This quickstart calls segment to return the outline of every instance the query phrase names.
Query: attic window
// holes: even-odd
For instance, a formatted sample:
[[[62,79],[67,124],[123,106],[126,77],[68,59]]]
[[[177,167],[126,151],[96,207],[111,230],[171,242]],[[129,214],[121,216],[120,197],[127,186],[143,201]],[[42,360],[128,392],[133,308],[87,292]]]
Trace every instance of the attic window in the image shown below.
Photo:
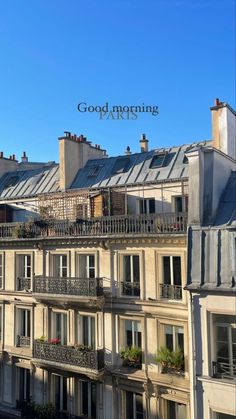
[[[161,153],[163,154],[158,154],[154,155],[150,164],[150,168],[155,169],[153,168],[158,168],[164,166],[165,159],[166,155],[166,153]]]
[[[187,156],[184,156],[183,161],[184,164],[188,164],[188,160]]]
[[[5,188],[7,188],[14,187],[18,181],[19,177],[20,176],[13,176],[9,178],[8,178],[5,184]]]
[[[39,183],[42,178],[43,178],[45,174],[43,173],[41,173],[36,175],[32,178],[31,183],[31,185],[35,185]]]
[[[118,174],[122,173],[126,171],[129,165],[130,161],[130,159],[128,158],[118,158],[115,162],[114,167],[113,165],[112,173],[114,174]]]
[[[88,177],[96,177],[99,173],[103,166],[101,165],[95,165],[91,167],[89,173],[88,172]]]

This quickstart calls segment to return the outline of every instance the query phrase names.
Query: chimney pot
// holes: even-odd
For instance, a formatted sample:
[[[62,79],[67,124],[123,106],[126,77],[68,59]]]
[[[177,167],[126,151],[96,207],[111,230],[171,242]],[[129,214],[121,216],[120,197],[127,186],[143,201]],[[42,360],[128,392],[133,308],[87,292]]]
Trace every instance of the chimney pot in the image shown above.
[[[131,155],[130,146],[127,146],[125,153],[127,155]]]
[[[219,106],[220,102],[219,98],[216,98],[215,101],[215,106]]]
[[[0,158],[3,158],[4,156],[3,152],[1,150],[0,154]]]

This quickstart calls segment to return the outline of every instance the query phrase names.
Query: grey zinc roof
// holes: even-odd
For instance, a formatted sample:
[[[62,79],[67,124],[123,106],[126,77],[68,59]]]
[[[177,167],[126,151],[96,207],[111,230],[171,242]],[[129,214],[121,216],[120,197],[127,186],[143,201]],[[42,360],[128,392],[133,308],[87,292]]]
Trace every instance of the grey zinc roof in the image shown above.
[[[220,202],[214,224],[216,226],[218,226],[226,224],[231,224],[236,222],[236,171],[232,171],[231,174]]]
[[[41,193],[56,192],[59,188],[59,164],[53,164],[49,166],[45,164],[43,167],[32,170],[19,170],[12,172],[5,173],[0,179],[0,199],[12,199],[20,197],[24,197],[33,196]]]
[[[89,160],[86,164],[84,168],[79,170],[75,177],[70,189],[94,188],[110,186],[131,185],[131,184],[156,181],[171,180],[188,177],[188,164],[184,162],[184,153],[192,147],[208,145],[211,143],[206,142],[197,143],[175,147],[148,151],[148,152],[132,154],[128,156],[120,156],[98,159]],[[17,171],[5,173],[0,179],[0,200],[13,199],[24,197],[32,197],[36,195],[41,194],[59,191],[59,165],[53,162],[49,164],[38,163],[36,168],[25,167],[19,164]],[[165,161],[162,167],[151,168],[150,166],[154,156],[162,153],[166,153]],[[124,160],[125,166],[124,171],[120,170],[114,174],[114,167],[119,165],[120,159]],[[91,171],[98,167],[100,169],[91,176]]]
[[[121,156],[99,159],[89,160],[83,169],[79,170],[71,186],[72,189],[81,188],[87,188],[125,185],[130,185],[136,183],[167,180],[171,180],[188,177],[188,164],[184,162],[184,154],[186,151],[199,145],[209,145],[209,142],[202,142],[190,145],[154,150],[148,152],[132,154],[128,156]],[[152,168],[150,167],[153,157],[158,153],[167,153],[166,159],[164,164],[162,167]],[[120,159],[127,158],[127,165],[125,169],[122,173],[114,173],[113,169],[118,159]],[[91,170],[97,166],[101,166],[101,167],[96,176],[90,176]]]

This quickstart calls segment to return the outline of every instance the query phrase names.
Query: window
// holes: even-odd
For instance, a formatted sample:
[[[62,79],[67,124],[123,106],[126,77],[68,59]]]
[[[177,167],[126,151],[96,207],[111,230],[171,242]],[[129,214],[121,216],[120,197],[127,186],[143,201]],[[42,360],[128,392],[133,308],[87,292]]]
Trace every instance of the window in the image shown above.
[[[144,198],[139,200],[139,213],[142,214],[148,214],[155,213],[155,199],[153,198]]]
[[[236,416],[228,414],[222,413],[217,413],[214,415],[214,419],[234,419],[235,417]]]
[[[165,159],[166,155],[166,153],[162,153],[154,155],[152,159],[150,164],[150,168],[153,169],[158,168],[164,166]]]
[[[137,321],[129,320],[125,320],[125,346],[128,347],[136,346],[140,348],[141,348],[142,345],[141,340],[141,322]]]
[[[181,283],[182,285],[181,270],[181,256],[163,256],[163,273],[162,284],[160,285],[161,289],[161,297],[164,298],[177,300],[182,298],[182,290]]]
[[[92,419],[96,419],[97,415],[96,414],[96,404],[97,406],[96,397],[96,384],[92,382],[87,382],[83,381],[81,387],[81,396],[82,404],[81,408],[82,412],[81,413],[86,417]]]
[[[215,327],[215,335],[216,349],[215,347],[216,355],[216,362],[213,363],[213,367],[215,368],[214,375],[218,375],[222,377],[231,377],[236,376],[236,324],[234,316],[226,315],[214,315]]]
[[[17,275],[18,277],[27,278],[31,278],[31,255],[25,255],[21,254],[23,255],[17,255]]]
[[[19,401],[30,401],[30,371],[29,369],[21,368],[17,368],[18,372],[18,385],[19,383],[18,393]]]
[[[95,348],[95,317],[91,316],[79,316],[80,321],[79,322],[81,328],[79,332],[81,332],[81,336],[80,343],[84,344],[83,345]]]
[[[94,166],[90,167],[90,170],[88,174],[88,177],[96,177],[100,172],[103,167],[103,165],[92,165]]]
[[[59,375],[53,374],[52,377],[52,389],[53,403],[55,407],[58,411],[67,410],[67,378]]]
[[[82,278],[95,278],[95,255],[91,254],[82,254],[84,255],[79,255],[79,277]]]
[[[67,262],[67,255],[63,254],[59,255],[59,254],[57,255],[53,255],[53,276],[61,278],[63,277],[67,277],[68,273]]]
[[[16,312],[17,329],[16,346],[26,346],[24,347],[30,346],[31,326],[31,313],[29,309],[18,308]]]
[[[140,296],[140,270],[139,255],[123,255],[122,262],[123,260],[122,273],[122,290],[124,295],[135,296]]]
[[[174,201],[174,212],[176,213],[187,212],[188,210],[188,195],[183,195],[185,196],[177,196],[173,197]]]
[[[116,159],[112,170],[112,174],[117,174],[125,172],[128,168],[130,163],[130,159],[127,157],[121,158],[123,157]]]
[[[178,403],[173,401],[167,400],[166,402],[167,410],[167,414],[166,418],[169,419],[187,419],[187,415],[186,406],[185,404]]]
[[[3,254],[0,254],[0,289],[3,288],[3,282],[4,278],[3,275],[4,271],[3,262]]]
[[[183,327],[178,326],[166,325],[164,326],[165,344],[166,346],[169,350],[174,351],[178,348],[180,348],[184,353],[184,332]]]
[[[52,338],[55,339],[59,339],[62,346],[63,345],[67,345],[67,315],[63,313],[55,312],[53,312],[52,315]]]
[[[3,308],[4,307],[0,306],[0,343],[2,340],[2,332],[3,318]]]
[[[126,419],[143,419],[143,395],[140,393],[135,393],[127,391],[125,392],[126,396],[125,398],[126,408]]]

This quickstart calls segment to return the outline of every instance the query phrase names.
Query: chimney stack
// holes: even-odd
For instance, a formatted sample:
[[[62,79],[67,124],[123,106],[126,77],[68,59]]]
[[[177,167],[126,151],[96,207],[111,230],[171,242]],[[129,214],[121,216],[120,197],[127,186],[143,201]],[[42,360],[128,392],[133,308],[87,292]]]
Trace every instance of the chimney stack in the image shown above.
[[[139,141],[141,149],[141,152],[147,152],[148,150],[148,139],[147,139],[145,134],[142,134],[141,137],[140,141]]]
[[[25,151],[24,150],[22,157],[21,158],[21,162],[27,163],[28,162],[28,158]]]
[[[70,187],[79,169],[84,167],[88,160],[92,159],[96,159],[103,158],[105,154],[103,150],[98,145],[92,146],[90,141],[86,141],[88,140],[82,134],[78,137],[75,135],[71,135],[71,132],[66,131],[65,136],[59,138],[59,157],[60,179],[60,188],[64,190]]]
[[[125,151],[126,156],[127,155],[131,155],[132,154],[130,149],[130,145],[129,147],[128,145]]]
[[[219,100],[217,97],[214,102],[214,106],[210,108],[212,115],[212,144],[214,148],[218,149],[232,158],[236,159],[236,112],[226,103]]]

